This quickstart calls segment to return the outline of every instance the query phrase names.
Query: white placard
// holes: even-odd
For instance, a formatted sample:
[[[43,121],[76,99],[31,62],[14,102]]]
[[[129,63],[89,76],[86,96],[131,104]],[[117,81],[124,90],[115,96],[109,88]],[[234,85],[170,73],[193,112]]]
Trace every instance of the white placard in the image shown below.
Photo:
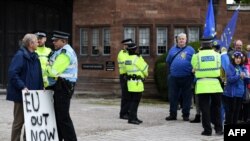
[[[24,91],[22,91],[23,103],[24,112],[25,124],[26,140],[29,141],[58,141],[58,134],[55,117],[54,108],[53,91],[49,90],[29,90],[28,92]]]

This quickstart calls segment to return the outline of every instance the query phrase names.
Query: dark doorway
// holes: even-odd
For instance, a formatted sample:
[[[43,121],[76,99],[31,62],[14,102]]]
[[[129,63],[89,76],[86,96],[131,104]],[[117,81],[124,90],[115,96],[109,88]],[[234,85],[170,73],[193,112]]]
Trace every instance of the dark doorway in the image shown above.
[[[31,32],[38,30],[42,30],[48,33],[48,37],[47,46],[51,46],[52,44],[50,39],[51,37],[51,33],[55,30],[60,30],[71,33],[72,31],[72,14],[73,0],[13,0],[4,0],[0,2],[1,7],[0,10],[0,70],[0,87],[6,87],[7,83],[7,70],[10,62],[13,56],[18,49],[22,38],[26,33]]]

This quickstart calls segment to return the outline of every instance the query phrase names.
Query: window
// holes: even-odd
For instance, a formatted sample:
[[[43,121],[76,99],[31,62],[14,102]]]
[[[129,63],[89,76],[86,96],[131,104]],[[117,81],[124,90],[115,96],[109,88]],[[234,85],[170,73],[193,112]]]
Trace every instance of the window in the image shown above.
[[[92,32],[92,55],[98,55],[99,53],[99,30],[97,29],[93,29]]]
[[[87,29],[83,28],[81,29],[80,30],[80,55],[87,55],[88,53],[88,34]]]
[[[174,42],[176,45],[176,39],[177,35],[181,33],[185,33],[185,28],[175,28],[174,31]]]
[[[167,41],[168,36],[167,38],[168,31],[166,27],[158,27],[157,30],[157,55],[160,55],[166,53],[167,45],[168,44]]]
[[[110,41],[110,37],[111,37],[110,33],[110,29],[106,27],[102,28],[81,28],[80,31],[80,55],[85,55],[85,56],[90,54],[93,56],[102,55],[100,54],[106,55],[110,55],[111,50]]]
[[[149,34],[150,36],[150,32],[149,28],[139,28],[139,53],[142,55],[149,55],[150,38]]]
[[[189,27],[188,30],[188,42],[192,42],[199,41],[199,27]]]
[[[124,27],[124,39],[130,38],[137,44],[139,48],[139,52],[140,54],[145,56],[149,55],[150,45],[150,28],[146,27],[141,27],[135,26],[137,27]]]
[[[135,40],[135,28],[133,27],[125,27],[124,30],[124,39],[126,39],[131,38],[134,42]]]
[[[237,9],[240,3],[240,9],[238,10],[243,11],[249,11],[250,9],[250,0],[226,0],[227,6],[227,10],[233,10],[233,11]]]
[[[176,43],[176,36],[180,33],[186,33],[187,35],[187,42],[190,42],[199,41],[200,33],[200,27],[191,26],[189,27],[179,27],[174,29],[174,33],[175,39],[174,43]]]
[[[104,28],[103,31],[103,39],[104,37],[103,44],[103,54],[106,55],[110,55],[110,30],[108,28]]]

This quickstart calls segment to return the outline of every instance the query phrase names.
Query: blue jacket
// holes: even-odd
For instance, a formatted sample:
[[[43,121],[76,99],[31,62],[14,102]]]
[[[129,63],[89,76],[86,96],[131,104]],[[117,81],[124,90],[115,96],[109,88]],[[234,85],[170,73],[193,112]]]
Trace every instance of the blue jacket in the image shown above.
[[[22,47],[21,47],[13,57],[9,67],[8,74],[7,98],[7,100],[18,102],[22,102],[22,89],[26,87],[30,90],[41,90],[43,89],[43,85],[42,72],[40,62],[38,58],[38,56],[34,51],[33,53],[29,52],[26,48]]]
[[[191,61],[193,54],[195,54],[195,50],[190,46],[186,46],[184,50],[182,50],[173,60],[173,58],[177,52],[178,53],[182,48],[181,48],[176,45],[172,47],[171,47],[166,58],[166,63],[168,63],[170,68],[170,75],[173,76],[178,77],[182,77],[189,76],[193,74],[192,72],[192,68]]]
[[[229,67],[228,66],[228,71],[226,75],[226,80],[227,78],[226,84],[223,95],[230,97],[236,97],[243,98],[243,97],[245,93],[245,88],[246,88],[244,80],[242,80],[240,76],[240,72],[245,72],[247,75],[247,69],[243,66],[238,66],[234,67],[231,63]],[[238,71],[235,70],[237,69]]]

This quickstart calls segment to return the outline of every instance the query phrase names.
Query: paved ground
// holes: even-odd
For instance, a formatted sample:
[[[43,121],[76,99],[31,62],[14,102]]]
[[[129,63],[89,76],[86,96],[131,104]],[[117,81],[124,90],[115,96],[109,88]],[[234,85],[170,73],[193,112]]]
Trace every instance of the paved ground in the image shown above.
[[[223,141],[223,136],[216,136],[213,130],[213,135],[209,137],[200,135],[202,128],[201,123],[191,123],[182,121],[180,110],[179,112],[177,121],[166,121],[165,118],[168,113],[169,105],[165,103],[161,102],[148,102],[147,100],[143,100],[140,104],[138,114],[139,118],[145,121],[140,125],[134,125],[128,124],[126,120],[122,120],[118,118],[120,100],[118,99],[82,98],[78,97],[74,97],[72,100],[71,109],[71,113],[72,119],[74,123],[78,138],[78,141],[176,141]],[[13,110],[13,103],[5,100],[5,95],[0,95],[0,141],[10,141],[11,126],[13,118],[12,114]],[[195,110],[193,108],[191,111],[192,114],[191,117],[194,117]]]

